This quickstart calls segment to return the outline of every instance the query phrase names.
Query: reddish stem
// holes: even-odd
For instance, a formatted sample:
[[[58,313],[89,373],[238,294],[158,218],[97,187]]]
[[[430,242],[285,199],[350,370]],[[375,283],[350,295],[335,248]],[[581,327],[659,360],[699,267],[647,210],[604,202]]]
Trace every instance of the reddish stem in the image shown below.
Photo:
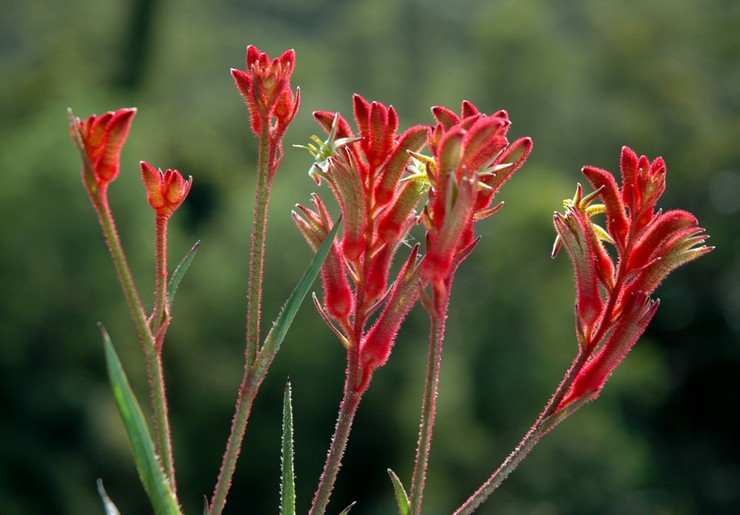
[[[428,309],[431,327],[426,379],[421,411],[421,417],[415,462],[410,494],[410,515],[419,515],[421,510],[427,470],[435,421],[439,379],[447,313],[450,297],[450,287],[443,289],[435,289],[433,303],[438,309]]]

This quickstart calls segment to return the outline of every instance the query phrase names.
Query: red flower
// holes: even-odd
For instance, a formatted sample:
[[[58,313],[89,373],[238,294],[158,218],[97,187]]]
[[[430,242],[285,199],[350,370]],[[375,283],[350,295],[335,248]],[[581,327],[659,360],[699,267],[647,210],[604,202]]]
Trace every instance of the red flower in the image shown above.
[[[354,95],[354,115],[360,132],[357,138],[346,119],[337,113],[319,112],[314,115],[330,136],[324,143],[314,136],[315,145],[307,146],[316,160],[310,172],[318,184],[325,180],[341,207],[344,226],[343,233],[336,241],[321,271],[325,293],[323,305],[316,303],[321,314],[350,352],[358,352],[362,378],[357,388],[362,391],[368,386],[373,371],[387,360],[400,325],[418,297],[417,250],[413,251],[398,276],[392,281],[391,271],[394,258],[417,218],[415,209],[427,189],[423,183],[416,181],[403,181],[402,177],[411,159],[409,152],[417,152],[427,140],[427,127],[414,126],[398,136],[398,118],[394,108]],[[301,205],[293,215],[296,224],[313,249],[317,249],[334,224],[323,202],[314,194],[315,210]],[[380,310],[374,326],[368,330],[367,324],[372,315]]]
[[[192,183],[192,176],[185,180],[179,171],[175,170],[167,170],[164,172],[143,161],[139,164],[141,165],[143,182],[147,191],[149,204],[157,211],[157,217],[169,218],[182,203],[189,193]]]
[[[490,207],[495,195],[504,183],[523,165],[532,149],[532,139],[522,138],[510,144],[506,136],[510,125],[507,112],[500,111],[492,115],[482,114],[472,103],[465,101],[460,116],[445,107],[435,107],[432,111],[438,123],[429,135],[429,145],[434,157],[425,163],[425,171],[431,186],[429,203],[425,209],[423,219],[427,228],[427,253],[424,260],[424,275],[439,289],[450,278],[453,270],[472,248],[474,241],[474,223],[496,212],[501,206]]]
[[[72,138],[83,156],[83,181],[91,194],[104,192],[108,184],[116,178],[119,172],[121,150],[129,132],[132,121],[136,113],[136,108],[129,108],[106,113],[100,116],[93,115],[84,120],[74,117],[70,110],[70,130]]]
[[[588,166],[582,171],[596,191],[584,197],[582,187],[578,185],[575,197],[565,202],[566,214],[555,213],[554,224],[558,235],[553,252],[555,257],[561,245],[565,247],[574,267],[577,287],[576,326],[582,353],[586,354],[588,361],[571,386],[560,407],[590,395],[597,396],[608,377],[641,336],[658,307],[658,303],[651,300],[650,295],[671,271],[711,251],[713,247],[702,245],[707,237],[692,214],[681,210],[655,211],[655,206],[665,187],[666,165],[661,157],[651,162],[644,156],[638,157],[631,149],[623,147],[621,161],[623,185],[619,188],[613,175],[608,171]],[[591,217],[600,213],[606,214],[606,230],[592,222]],[[603,243],[613,244],[617,258],[616,265]],[[604,204],[592,204],[598,197]]]
[[[262,52],[251,44],[247,49],[246,64],[246,71],[234,69],[230,70],[237,86],[249,107],[252,119],[252,128],[256,135],[261,135],[263,122],[267,122],[271,131],[282,135],[294,118],[300,103],[300,93],[298,89],[295,94],[291,89],[290,79],[295,66],[295,50],[288,50],[280,57],[271,60],[267,53]],[[273,127],[273,118],[277,119]]]

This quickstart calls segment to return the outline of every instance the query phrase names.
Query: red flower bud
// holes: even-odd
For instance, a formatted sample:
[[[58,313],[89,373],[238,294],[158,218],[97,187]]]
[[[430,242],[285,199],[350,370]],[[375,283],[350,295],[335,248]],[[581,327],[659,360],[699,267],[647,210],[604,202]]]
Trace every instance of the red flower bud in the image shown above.
[[[335,319],[344,323],[349,323],[349,316],[352,312],[354,304],[354,299],[352,290],[347,277],[347,268],[335,241],[321,270],[325,296],[324,303],[327,313]]]
[[[578,334],[583,336],[582,345],[589,348],[594,344],[591,337],[601,316],[604,305],[599,288],[599,275],[597,267],[598,262],[594,249],[593,243],[594,239],[593,226],[580,210],[575,207],[570,207],[565,216],[559,213],[555,214],[554,225],[569,255],[575,271],[577,292],[576,309],[578,329]]]
[[[414,222],[415,216],[415,209],[427,187],[424,184],[417,181],[407,181],[382,216],[378,224],[378,232],[377,236],[379,241],[385,243],[396,242],[405,237]]]
[[[136,108],[129,108],[106,113],[100,116],[93,115],[84,121],[74,117],[70,110],[70,130],[72,138],[83,156],[83,181],[90,192],[105,190],[108,184],[117,178],[120,166],[120,153],[129,132],[132,121],[136,113]]]
[[[323,266],[321,270],[325,295],[324,304],[327,313],[336,320],[348,324],[348,318],[354,306],[353,293],[347,275],[347,269],[339,243],[335,240]],[[318,250],[333,227],[333,222],[323,201],[319,196],[314,194],[311,199],[316,207],[316,211],[301,205],[297,205],[303,216],[293,211],[292,216],[294,221],[308,243],[314,251]]]
[[[613,175],[605,170],[590,166],[583,167],[582,173],[589,181],[594,189],[601,190],[599,194],[606,207],[607,221],[607,230],[614,240],[618,247],[624,248],[627,243],[627,239],[630,228],[630,222],[623,203],[621,195]]]
[[[426,143],[428,128],[420,126],[415,126],[407,130],[404,134],[400,136],[397,144],[384,167],[374,192],[376,202],[381,205],[388,203],[392,198],[398,187],[399,182],[409,162],[410,158],[409,151],[416,152]]]
[[[169,169],[164,172],[155,168],[147,162],[142,161],[141,164],[143,182],[147,191],[149,204],[157,211],[157,216],[162,217],[169,218],[182,203],[189,193],[192,183],[192,176],[185,180],[179,171]]]

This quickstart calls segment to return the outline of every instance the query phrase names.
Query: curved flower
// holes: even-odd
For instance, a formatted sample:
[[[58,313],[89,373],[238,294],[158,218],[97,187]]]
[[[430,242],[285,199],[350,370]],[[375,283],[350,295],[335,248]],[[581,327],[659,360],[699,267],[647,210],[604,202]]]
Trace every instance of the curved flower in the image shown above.
[[[119,172],[121,151],[129,132],[131,124],[136,113],[136,108],[124,108],[98,116],[93,115],[85,120],[75,117],[70,110],[70,133],[83,158],[83,181],[90,194],[103,194],[109,183],[115,180]]]

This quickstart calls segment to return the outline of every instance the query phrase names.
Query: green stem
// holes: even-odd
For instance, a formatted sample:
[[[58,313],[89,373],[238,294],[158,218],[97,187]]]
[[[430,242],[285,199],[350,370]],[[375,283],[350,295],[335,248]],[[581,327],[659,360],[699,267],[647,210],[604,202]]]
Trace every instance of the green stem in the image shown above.
[[[90,195],[99,218],[104,235],[108,245],[117,274],[141,340],[146,362],[151,402],[154,414],[154,424],[157,446],[166,475],[176,496],[176,485],[167,400],[161,356],[156,347],[156,343],[150,327],[118,234],[105,190]]]
[[[246,430],[254,399],[269,367],[264,365],[263,360],[258,359],[260,327],[267,220],[267,214],[269,205],[271,180],[276,164],[274,159],[275,153],[271,142],[268,122],[263,122],[259,144],[258,174],[250,255],[246,333],[245,367],[243,379],[239,391],[230,433],[210,506],[210,515],[220,515],[224,509]]]
[[[434,305],[441,306],[440,311],[429,309],[431,329],[430,336],[430,343],[424,392],[422,403],[420,427],[409,503],[411,515],[419,515],[421,510],[427,470],[436,415],[436,405],[439,379],[447,309],[449,302],[449,293],[446,292],[443,299],[435,299]]]
[[[348,362],[343,399],[341,403],[338,417],[330,448],[312,505],[308,515],[323,515],[326,510],[341,464],[351,430],[352,424],[364,392],[356,389],[359,378],[359,354],[354,346],[348,353]]]

